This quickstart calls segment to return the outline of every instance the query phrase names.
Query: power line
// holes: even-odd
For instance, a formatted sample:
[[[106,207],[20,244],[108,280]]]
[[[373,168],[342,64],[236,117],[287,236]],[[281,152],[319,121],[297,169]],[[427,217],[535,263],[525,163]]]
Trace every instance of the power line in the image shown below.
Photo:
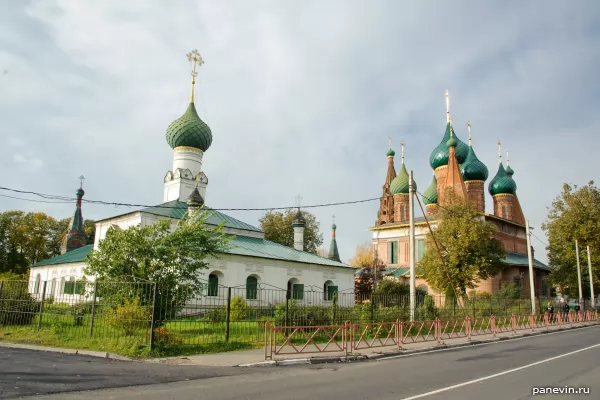
[[[1,197],[9,198],[14,199],[26,201],[42,203],[51,203],[58,204],[73,203],[70,201],[48,201],[32,199],[28,199],[12,196],[11,196],[0,194]]]
[[[151,208],[182,209],[182,207],[176,206],[154,205],[111,202],[106,201],[82,199],[83,202],[93,204],[97,204],[117,206],[134,207]],[[3,190],[17,193],[34,195],[45,199],[56,200],[60,200],[60,202],[72,202],[76,200],[75,198],[69,197],[46,194],[30,191],[26,191],[3,187],[0,187],[0,190]],[[377,197],[368,199],[319,204],[303,206],[300,208],[317,208],[342,205],[355,204],[369,202],[377,200],[381,200],[382,197]],[[214,211],[264,211],[290,209],[296,208],[298,206],[286,206],[282,207],[252,208],[210,208]],[[45,201],[31,199],[22,199],[20,200],[43,202]]]

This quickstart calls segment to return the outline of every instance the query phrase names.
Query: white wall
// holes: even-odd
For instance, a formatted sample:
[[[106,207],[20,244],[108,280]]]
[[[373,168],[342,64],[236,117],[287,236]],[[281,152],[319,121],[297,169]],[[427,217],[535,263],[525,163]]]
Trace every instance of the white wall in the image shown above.
[[[99,242],[104,239],[108,230],[112,225],[116,225],[123,230],[136,225],[140,224],[142,220],[142,215],[138,212],[133,212],[135,213],[128,214],[118,217],[97,222],[96,227],[94,246],[94,250],[98,249]]]
[[[76,281],[81,281],[85,278],[88,282],[94,282],[95,276],[87,276],[83,273],[86,263],[69,263],[67,264],[61,264],[37,267],[32,267],[30,272],[29,291],[35,296],[40,297],[43,292],[43,282],[47,280],[46,287],[45,298],[53,298],[55,303],[69,303],[71,304],[87,300],[85,295],[76,295],[63,293],[64,286],[63,277],[65,282],[73,278]],[[36,284],[38,277],[40,284]]]

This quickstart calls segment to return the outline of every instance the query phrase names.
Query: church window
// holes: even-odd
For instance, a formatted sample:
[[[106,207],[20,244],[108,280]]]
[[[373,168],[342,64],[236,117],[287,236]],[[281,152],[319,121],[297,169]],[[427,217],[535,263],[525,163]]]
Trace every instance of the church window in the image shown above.
[[[63,288],[64,288],[63,291],[64,294],[74,294],[75,292],[75,279],[76,278],[72,277],[69,279],[71,280],[65,281]]]
[[[303,299],[304,291],[304,285],[299,283],[298,283],[297,279],[294,278],[289,281],[288,282],[287,293],[288,291],[288,298],[290,298],[296,300],[301,300]]]
[[[251,300],[256,300],[257,298],[258,279],[254,276],[248,276],[246,280],[246,299]]]
[[[502,214],[502,218],[507,219],[507,212],[506,205],[502,205],[501,209]]]
[[[424,239],[421,239],[417,240],[417,255],[416,260],[417,262],[421,260],[422,260],[423,257],[426,251],[425,245],[425,241]]]
[[[513,284],[518,287],[521,287],[522,283],[522,280],[520,275],[517,275],[513,277]]]
[[[338,287],[333,285],[333,281],[326,281],[324,285],[324,300],[328,301],[332,301],[334,296],[334,295],[338,293]]]
[[[387,242],[388,248],[388,264],[398,264],[398,241],[389,241]]]
[[[217,296],[218,294],[218,276],[215,274],[211,274],[209,275],[208,286],[208,291],[207,295],[210,296]]]
[[[41,278],[40,274],[37,274],[35,279],[34,286],[34,294],[39,294],[41,279]]]
[[[73,294],[84,295],[85,293],[86,281],[85,276],[81,281],[77,281],[74,283],[73,290]]]
[[[405,207],[403,204],[400,208],[400,221],[404,221],[405,219]]]

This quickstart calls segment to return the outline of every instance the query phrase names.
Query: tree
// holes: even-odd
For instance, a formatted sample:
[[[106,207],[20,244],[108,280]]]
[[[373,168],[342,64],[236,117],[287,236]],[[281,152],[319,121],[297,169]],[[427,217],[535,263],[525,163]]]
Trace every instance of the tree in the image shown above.
[[[506,254],[501,242],[493,237],[496,229],[492,223],[484,220],[482,216],[477,211],[474,205],[461,199],[450,189],[445,198],[449,203],[440,208],[437,227],[433,229],[433,236],[430,232],[425,237],[426,251],[419,265],[429,285],[438,292],[450,294],[456,293],[459,297],[465,296],[468,289],[474,289],[478,281],[487,279],[497,274],[503,267],[502,261]],[[434,239],[434,235],[440,249],[441,255],[438,251]]]
[[[156,283],[158,307],[155,311],[155,319],[159,322],[169,318],[180,310],[190,298],[201,293],[206,281],[201,278],[202,270],[209,268],[209,258],[218,258],[218,254],[227,251],[231,237],[222,233],[224,222],[212,229],[206,222],[212,214],[203,210],[198,210],[188,219],[180,220],[175,230],[171,232],[171,220],[163,220],[153,225],[141,226],[134,226],[124,230],[109,229],[105,238],[100,243],[98,249],[87,256],[85,261],[88,265],[84,273],[88,275],[96,275],[100,282],[108,280],[127,282],[151,281]],[[140,300],[144,306],[153,299],[145,293]]]
[[[262,229],[265,233],[265,239],[293,248],[294,244],[294,231],[292,225],[296,212],[291,209],[282,212],[268,211],[259,221]],[[316,220],[315,216],[309,212],[305,211],[301,212],[306,221],[304,233],[304,250],[317,255],[317,250],[323,243],[323,237],[319,230],[319,224]]]
[[[376,282],[380,282],[383,281],[383,271],[387,265],[381,260],[377,259],[373,264],[362,268],[359,273],[358,279],[355,283],[355,293],[360,301],[364,300],[372,294],[376,287]]]
[[[580,188],[576,185],[564,184],[562,192],[555,198],[548,212],[547,219],[541,228],[547,233],[548,241],[547,247],[549,264],[551,268],[549,282],[560,289],[561,294],[577,299],[579,296],[575,239],[579,246],[583,296],[588,299],[590,295],[589,275],[587,265],[587,251],[586,246],[590,246],[590,253],[593,270],[595,295],[600,287],[600,230],[600,191],[591,180],[587,185]]]
[[[327,249],[320,247],[319,249],[318,247],[316,254],[321,257],[326,258],[328,258],[329,254],[329,251]]]
[[[369,242],[357,245],[355,255],[350,259],[349,264],[356,267],[364,267],[373,265],[374,254],[373,253],[373,245]]]

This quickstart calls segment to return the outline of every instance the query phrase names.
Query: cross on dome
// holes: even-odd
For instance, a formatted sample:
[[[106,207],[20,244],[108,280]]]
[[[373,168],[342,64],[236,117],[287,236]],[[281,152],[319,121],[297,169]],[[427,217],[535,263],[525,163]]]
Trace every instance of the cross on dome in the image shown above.
[[[191,64],[192,68],[191,74],[192,78],[192,85],[191,98],[190,102],[194,104],[194,97],[195,77],[198,75],[197,68],[198,67],[204,64],[204,61],[196,48],[186,55]]]

